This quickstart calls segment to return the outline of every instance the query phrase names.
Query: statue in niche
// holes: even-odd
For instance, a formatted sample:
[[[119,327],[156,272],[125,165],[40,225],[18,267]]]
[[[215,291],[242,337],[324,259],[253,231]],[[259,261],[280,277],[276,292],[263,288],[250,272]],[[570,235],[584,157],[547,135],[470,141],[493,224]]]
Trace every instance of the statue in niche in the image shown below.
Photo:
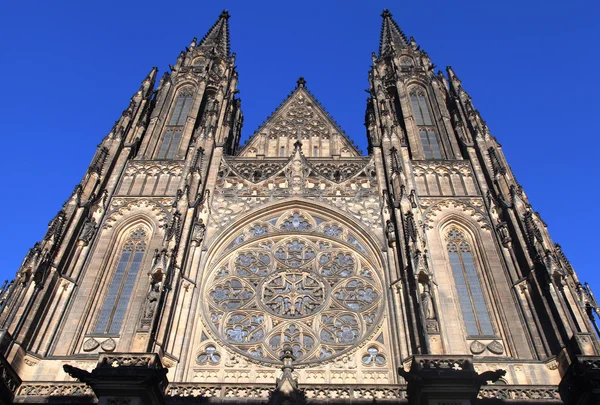
[[[428,320],[433,320],[436,318],[434,309],[432,296],[430,290],[430,282],[421,282],[422,290],[420,297],[424,317]]]
[[[388,240],[388,243],[389,247],[393,247],[395,245],[396,241],[395,225],[394,224],[391,220],[387,220],[386,225],[386,236]]]
[[[82,230],[78,239],[86,244],[90,242],[94,235],[96,231],[96,223],[94,219],[92,218],[87,218],[83,226]]]
[[[199,245],[203,240],[205,235],[206,227],[202,219],[199,219],[198,221],[194,223],[192,231],[192,241]]]
[[[510,237],[507,225],[507,223],[498,219],[498,224],[497,222],[496,228],[500,237],[501,242],[504,247],[509,247],[512,240]]]
[[[152,281],[150,288],[150,290],[147,295],[146,301],[143,314],[143,318],[147,319],[151,319],[154,315],[158,301],[160,297],[160,289],[161,283],[156,281]]]

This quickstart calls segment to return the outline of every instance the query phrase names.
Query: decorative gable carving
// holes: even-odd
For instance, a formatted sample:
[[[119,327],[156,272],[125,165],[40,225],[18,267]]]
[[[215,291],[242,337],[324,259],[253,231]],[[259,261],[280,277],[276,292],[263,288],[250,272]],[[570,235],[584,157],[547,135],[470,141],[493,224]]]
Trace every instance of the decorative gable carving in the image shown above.
[[[288,157],[293,153],[295,141],[301,141],[304,154],[308,157],[358,157],[362,154],[314,97],[304,86],[304,82],[299,80],[297,87],[282,104],[253,135],[239,154],[240,157],[254,157],[258,156],[271,157]]]

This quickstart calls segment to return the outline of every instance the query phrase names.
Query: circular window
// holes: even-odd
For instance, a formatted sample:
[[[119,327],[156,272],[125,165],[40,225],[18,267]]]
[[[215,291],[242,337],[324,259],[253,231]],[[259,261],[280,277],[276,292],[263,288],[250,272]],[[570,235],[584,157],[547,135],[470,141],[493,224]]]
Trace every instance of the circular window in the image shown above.
[[[259,361],[279,364],[284,345],[291,347],[299,365],[328,360],[348,352],[362,343],[373,331],[379,321],[383,307],[382,283],[358,245],[327,237],[326,233],[315,235],[315,229],[302,219],[294,217],[279,227],[284,234],[275,235],[267,233],[237,245],[216,264],[205,283],[203,304],[206,321],[214,337],[237,352]]]

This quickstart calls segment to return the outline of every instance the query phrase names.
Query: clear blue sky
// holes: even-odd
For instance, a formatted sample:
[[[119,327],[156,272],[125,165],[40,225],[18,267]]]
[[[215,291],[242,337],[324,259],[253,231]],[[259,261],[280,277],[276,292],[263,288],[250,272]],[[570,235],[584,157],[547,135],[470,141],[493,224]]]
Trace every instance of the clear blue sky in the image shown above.
[[[367,150],[363,122],[370,55],[378,46],[382,9],[389,8],[406,34],[414,37],[439,68],[452,65],[498,140],[532,203],[548,224],[552,236],[563,248],[583,280],[589,280],[600,297],[600,280],[594,255],[599,249],[599,232],[597,163],[600,150],[598,131],[600,84],[597,68],[600,63],[600,1],[513,0],[503,1],[367,1],[237,2],[71,1],[47,2],[5,1],[0,11],[1,132],[3,152],[0,162],[0,206],[2,217],[0,277],[12,279],[29,247],[42,238],[48,223],[82,177],[101,139],[106,135],[151,67],[158,66],[162,74],[194,36],[202,37],[225,7],[231,12],[231,46],[237,56],[242,104],[245,116],[244,139],[248,137],[293,88],[299,75],[306,77],[308,87],[359,146]]]

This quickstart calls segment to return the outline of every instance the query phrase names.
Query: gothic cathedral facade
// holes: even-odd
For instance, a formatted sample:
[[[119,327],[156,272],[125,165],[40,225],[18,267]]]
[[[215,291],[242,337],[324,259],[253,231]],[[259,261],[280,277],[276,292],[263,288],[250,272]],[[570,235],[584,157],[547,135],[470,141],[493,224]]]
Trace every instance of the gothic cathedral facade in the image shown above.
[[[243,118],[236,90],[238,78],[229,44],[229,15],[224,11],[202,40],[193,40],[162,79],[153,68],[109,134],[103,139],[85,176],[50,224],[46,236],[29,251],[13,282],[2,292],[0,319],[1,402],[29,402],[126,404],[191,402],[310,403],[343,401],[414,403],[597,403],[600,348],[593,315],[597,305],[587,285],[582,284],[514,176],[501,149],[453,70],[435,73],[428,55],[403,33],[388,11],[384,11],[378,56],[373,54],[365,119],[369,154],[363,155],[316,100],[303,79],[243,147],[239,145]]]

